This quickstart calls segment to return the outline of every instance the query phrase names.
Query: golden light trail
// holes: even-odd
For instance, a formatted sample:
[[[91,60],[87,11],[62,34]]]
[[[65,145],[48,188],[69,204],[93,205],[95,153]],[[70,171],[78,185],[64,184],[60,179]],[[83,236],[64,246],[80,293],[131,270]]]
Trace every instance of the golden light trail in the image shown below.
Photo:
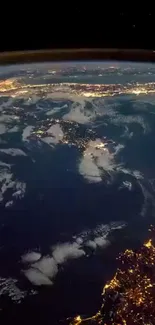
[[[40,92],[50,93],[51,97],[53,95],[59,94],[70,97],[72,95],[79,96],[85,98],[94,98],[107,97],[111,96],[111,97],[123,94],[132,94],[137,96],[143,94],[151,94],[155,93],[155,82],[142,83],[138,83],[116,84],[94,84],[72,83],[45,83],[39,84],[32,84],[24,83],[24,80],[21,78],[14,79],[9,79],[0,81],[0,93],[6,96],[8,94],[13,97],[19,97],[22,95],[29,95]]]

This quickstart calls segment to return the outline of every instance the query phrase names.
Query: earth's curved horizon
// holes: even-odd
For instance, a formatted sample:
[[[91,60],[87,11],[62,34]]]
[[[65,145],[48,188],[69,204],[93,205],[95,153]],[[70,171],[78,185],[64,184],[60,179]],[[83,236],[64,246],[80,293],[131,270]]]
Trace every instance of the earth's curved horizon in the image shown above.
[[[116,256],[125,249],[138,249],[146,239],[148,226],[154,222],[155,204],[155,157],[154,153],[155,141],[155,67],[154,63],[108,61],[52,61],[0,66],[0,261],[1,265],[0,276],[0,320],[5,323],[14,317],[15,323],[21,323],[24,314],[25,321],[43,322],[56,324],[76,315],[88,315],[95,314],[101,304],[101,291],[106,282],[112,278],[117,268]]]
[[[3,65],[14,64],[38,62],[63,61],[91,61],[95,60],[96,61],[105,60],[116,61],[114,60],[121,61],[146,62],[155,62],[155,51],[152,49],[134,49],[128,48],[130,49],[124,48],[126,49],[120,48],[64,48],[56,48],[54,49],[45,49],[25,50],[9,51],[5,51],[0,53],[0,64]]]

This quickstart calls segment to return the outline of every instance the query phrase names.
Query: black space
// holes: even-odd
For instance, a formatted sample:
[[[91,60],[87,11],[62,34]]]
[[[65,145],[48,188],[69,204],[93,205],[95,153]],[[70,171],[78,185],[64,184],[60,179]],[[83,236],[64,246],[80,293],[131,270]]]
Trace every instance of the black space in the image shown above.
[[[111,3],[113,2],[105,3],[96,1],[92,2],[83,2],[52,2],[48,4],[41,2],[37,2],[32,9],[33,4],[21,3],[19,7],[11,9],[9,4],[10,16],[6,16],[6,12],[1,12],[1,34],[0,51],[25,50],[64,48],[118,48],[141,49],[155,49],[155,39],[154,35],[155,27],[155,11],[141,3],[139,9],[137,2],[137,9],[131,4],[125,3],[125,9],[120,5]]]

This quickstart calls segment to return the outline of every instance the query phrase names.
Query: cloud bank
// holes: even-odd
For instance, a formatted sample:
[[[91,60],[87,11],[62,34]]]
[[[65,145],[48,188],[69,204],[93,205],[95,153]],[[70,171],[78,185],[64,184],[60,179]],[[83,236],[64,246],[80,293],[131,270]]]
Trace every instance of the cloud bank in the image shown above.
[[[80,161],[78,168],[79,169],[79,173],[88,181],[97,183],[103,181],[105,172],[106,173],[110,174],[109,175],[116,170],[117,166],[116,162],[115,161],[115,156],[125,147],[121,144],[118,144],[118,145],[114,147],[114,152],[112,153],[108,150],[107,143],[104,143],[101,139],[97,139],[92,141],[89,141]]]
[[[87,230],[82,232],[76,236],[73,236],[73,241],[69,242],[59,243],[51,247],[51,253],[47,256],[41,256],[41,254],[33,251],[29,252],[22,256],[22,260],[23,266],[28,268],[23,270],[24,274],[29,281],[33,284],[37,286],[46,285],[52,285],[55,278],[60,269],[60,266],[73,259],[78,259],[89,255],[85,251],[88,246],[91,250],[104,249],[110,245],[110,243],[107,237],[109,233],[115,229],[119,229],[123,228],[126,224],[118,222],[120,223],[112,223],[108,225],[100,225],[92,230]]]

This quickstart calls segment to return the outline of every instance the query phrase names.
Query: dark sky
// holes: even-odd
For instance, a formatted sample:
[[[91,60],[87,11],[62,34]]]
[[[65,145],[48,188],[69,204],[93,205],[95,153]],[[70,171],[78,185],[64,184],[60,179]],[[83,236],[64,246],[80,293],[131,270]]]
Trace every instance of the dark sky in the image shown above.
[[[52,48],[70,48],[87,47],[137,48],[155,49],[155,13],[152,8],[147,8],[146,3],[135,9],[131,4],[129,8],[126,2],[126,10],[117,5],[109,1],[106,5],[97,1],[91,3],[89,2],[82,4],[74,2],[70,3],[66,2],[61,3],[59,2],[46,4],[43,2],[39,3],[33,8],[29,5],[21,3],[19,8],[10,16],[11,18],[4,19],[4,23],[1,22],[1,30],[3,36],[0,43],[0,50],[22,50],[29,49]]]

